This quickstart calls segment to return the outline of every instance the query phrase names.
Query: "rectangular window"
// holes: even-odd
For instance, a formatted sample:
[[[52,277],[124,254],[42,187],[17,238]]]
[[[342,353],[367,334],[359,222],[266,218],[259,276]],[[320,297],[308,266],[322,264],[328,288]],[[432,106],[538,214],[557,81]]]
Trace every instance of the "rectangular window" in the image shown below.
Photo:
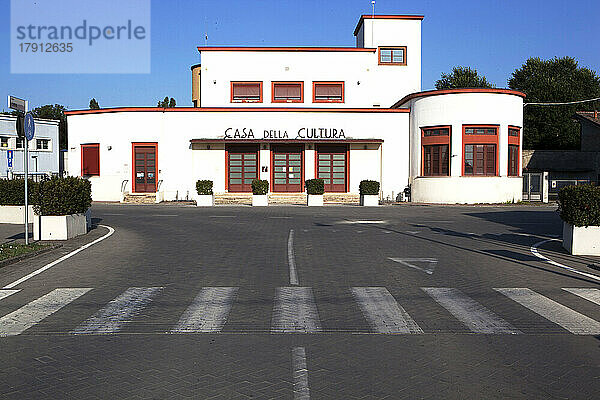
[[[406,46],[399,47],[391,47],[379,48],[379,65],[406,65]]]
[[[344,103],[344,82],[313,82],[313,103],[326,102],[331,102]]]
[[[508,157],[509,155],[508,164],[508,176],[519,176],[519,170],[518,172],[519,162],[519,145],[508,145]]]
[[[231,102],[262,102],[262,82],[231,82]]]
[[[16,149],[24,149],[25,143],[25,139],[23,138],[17,137],[16,140]]]
[[[272,102],[275,103],[284,102],[303,103],[303,82],[272,82]]]
[[[496,176],[496,144],[467,144],[465,147],[465,153],[464,174],[472,176]]]
[[[0,137],[0,148],[8,148],[9,146],[9,137]]]
[[[449,176],[449,162],[448,151],[449,147],[446,143],[445,145],[427,145],[423,146],[424,160],[424,176]]]
[[[48,150],[49,148],[49,139],[36,139],[36,150]]]
[[[510,128],[510,126],[508,132],[509,136],[514,137],[519,137],[519,132],[521,131],[517,128]]]
[[[81,145],[81,176],[99,176],[100,174],[99,148],[99,144],[88,144],[84,145]]]
[[[449,131],[450,131],[449,127],[446,127],[442,128],[431,128],[423,129],[423,135],[424,137],[435,136],[449,136]]]
[[[469,127],[465,128],[465,134],[468,135],[497,135],[497,132],[498,128],[494,127]]]

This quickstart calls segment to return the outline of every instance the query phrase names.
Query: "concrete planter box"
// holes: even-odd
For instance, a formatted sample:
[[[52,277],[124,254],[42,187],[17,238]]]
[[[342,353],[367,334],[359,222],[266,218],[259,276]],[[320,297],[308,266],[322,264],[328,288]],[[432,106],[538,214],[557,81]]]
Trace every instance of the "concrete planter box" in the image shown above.
[[[360,205],[363,206],[379,206],[379,195],[360,195]]]
[[[214,194],[210,195],[197,195],[196,198],[196,202],[198,207],[207,207],[214,206]]]
[[[252,197],[252,206],[268,206],[268,195],[257,195],[253,194]]]
[[[23,224],[25,216],[24,213],[24,206],[16,206],[2,205],[0,208],[0,223],[13,224]],[[33,212],[33,206],[30,205],[28,208],[29,209],[28,216],[28,221],[33,222],[34,213]]]
[[[34,240],[66,240],[87,233],[87,219],[85,213],[60,216],[40,216],[36,215],[33,220]]]
[[[307,206],[323,206],[323,195],[316,195],[308,194],[307,197]]]
[[[577,255],[600,255],[600,226],[576,227],[564,222],[563,223],[563,246],[570,254]]]

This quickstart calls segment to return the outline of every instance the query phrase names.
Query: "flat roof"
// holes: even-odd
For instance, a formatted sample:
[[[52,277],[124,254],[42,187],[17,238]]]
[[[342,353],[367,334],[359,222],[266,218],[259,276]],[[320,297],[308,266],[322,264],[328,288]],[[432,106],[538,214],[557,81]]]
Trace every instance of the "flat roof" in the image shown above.
[[[411,20],[423,20],[425,16],[421,15],[368,15],[364,14],[366,15],[361,15],[354,31],[354,36],[356,36],[365,19],[388,19]]]
[[[121,107],[119,108],[89,109],[67,111],[63,114],[68,115],[95,114],[125,112],[320,112],[343,113],[409,113],[411,109],[405,108],[329,108],[305,107],[179,107],[171,108],[149,107]]]
[[[262,52],[335,52],[375,52],[377,48],[367,48],[345,47],[312,47],[308,46],[300,47],[251,47],[221,46],[217,47],[213,46],[198,46],[197,48],[199,52],[208,51],[245,51],[249,52],[253,51]]]
[[[432,90],[413,93],[406,96],[394,104],[391,108],[395,108],[415,98],[442,95],[449,94],[472,93],[485,93],[502,94],[515,95],[523,98],[527,97],[525,93],[509,89],[497,88],[456,88],[458,89],[436,90]]]

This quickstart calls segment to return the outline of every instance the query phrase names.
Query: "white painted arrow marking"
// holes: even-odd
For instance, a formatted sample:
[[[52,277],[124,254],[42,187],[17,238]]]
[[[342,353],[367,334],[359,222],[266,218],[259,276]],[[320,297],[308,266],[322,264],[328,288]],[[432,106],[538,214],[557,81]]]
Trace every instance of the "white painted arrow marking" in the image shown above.
[[[428,274],[432,275],[434,271],[438,261],[436,258],[397,258],[387,257],[391,260],[411,268],[419,270]],[[415,263],[421,263],[425,266],[419,266]]]

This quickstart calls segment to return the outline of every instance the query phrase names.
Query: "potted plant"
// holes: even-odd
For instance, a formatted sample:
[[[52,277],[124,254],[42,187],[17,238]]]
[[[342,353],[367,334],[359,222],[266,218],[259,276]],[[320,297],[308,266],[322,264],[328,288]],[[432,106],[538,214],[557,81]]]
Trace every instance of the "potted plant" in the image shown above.
[[[25,216],[24,211],[24,179],[15,179],[11,180],[5,179],[0,179],[0,223],[13,224],[23,224]],[[33,222],[33,204],[38,184],[29,179],[28,184],[28,221]]]
[[[361,181],[359,186],[360,196],[360,206],[379,206],[379,193],[380,185],[378,181],[366,180]]]
[[[324,181],[323,179],[310,179],[306,180],[307,200],[307,206],[323,206]]]
[[[600,188],[589,185],[580,185],[576,186],[568,186],[560,190],[558,196],[558,211],[563,222],[563,246],[570,254],[577,255],[600,255]]]
[[[197,193],[196,202],[197,206],[214,206],[213,180],[198,180],[196,183],[196,189]]]
[[[86,214],[91,205],[91,184],[88,180],[78,177],[68,177],[64,178],[55,177],[41,182],[36,192],[34,209],[35,213],[34,220],[34,240],[66,240],[76,236],[86,234],[88,226]]]
[[[268,206],[268,196],[267,194],[269,190],[269,182],[266,180],[254,179],[252,182],[252,194],[253,192],[252,201],[252,206]]]

